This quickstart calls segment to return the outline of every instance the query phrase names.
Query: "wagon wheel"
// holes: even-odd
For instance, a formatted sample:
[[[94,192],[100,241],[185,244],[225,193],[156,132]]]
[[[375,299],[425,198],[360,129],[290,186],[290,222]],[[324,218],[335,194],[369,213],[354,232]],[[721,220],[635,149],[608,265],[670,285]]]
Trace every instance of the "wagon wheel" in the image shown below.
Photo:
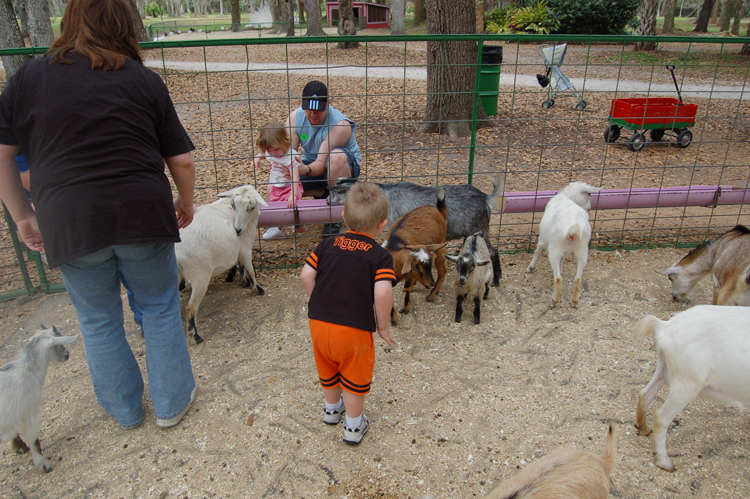
[[[585,100],[578,101],[580,102],[576,104],[575,108],[580,111],[582,111],[587,107],[587,103]]]
[[[650,136],[653,142],[660,142],[664,136],[666,130],[662,129],[652,129],[650,132]]]
[[[604,134],[604,138],[606,142],[615,142],[619,138],[620,134],[620,127],[616,125],[609,125],[605,130]]]
[[[692,140],[692,133],[688,130],[682,130],[679,134],[677,140],[677,146],[681,148],[687,148],[691,144]]]
[[[634,151],[640,151],[645,145],[646,140],[644,134],[639,132],[635,132],[629,140],[629,144],[630,148]]]
[[[550,99],[546,101],[545,101],[542,103],[542,107],[546,109],[553,107],[555,103],[555,101],[554,99]]]

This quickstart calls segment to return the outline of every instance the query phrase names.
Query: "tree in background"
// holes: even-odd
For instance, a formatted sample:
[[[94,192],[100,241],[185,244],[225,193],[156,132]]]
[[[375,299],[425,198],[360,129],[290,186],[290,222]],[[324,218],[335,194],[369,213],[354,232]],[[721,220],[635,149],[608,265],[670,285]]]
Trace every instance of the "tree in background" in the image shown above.
[[[29,36],[28,31],[28,27],[26,9],[26,0],[16,0],[16,5],[17,9],[18,19],[20,23],[20,30],[22,38],[25,38]]]
[[[137,36],[138,41],[149,41],[148,33],[145,28],[143,23],[142,18],[135,0],[127,0],[130,8],[135,30],[136,38]],[[27,0],[31,3],[39,0]],[[49,10],[47,9],[48,19],[49,21]],[[43,3],[47,4],[47,0],[43,0]],[[51,31],[51,24],[50,26],[50,33]]]
[[[307,30],[305,36],[325,36],[325,33],[322,28],[322,19],[318,0],[305,0],[305,9],[307,20]]]
[[[51,25],[50,18],[50,12],[47,0],[27,0],[26,6],[27,20],[27,24],[29,32],[29,42],[31,46],[42,47],[49,47],[54,41],[54,36]]]
[[[413,0],[414,7],[413,26],[418,26],[424,22],[425,22],[427,14],[426,15],[425,0]]]
[[[662,29],[663,33],[671,33],[674,29],[674,24],[676,5],[676,0],[664,0],[663,11],[664,21]]]
[[[708,25],[712,10],[714,6],[715,0],[704,0],[700,8],[696,22],[696,26],[693,31],[700,33],[704,33],[708,32]]]
[[[239,32],[241,29],[241,18],[239,0],[231,0],[231,19],[232,25],[231,32]]]
[[[741,51],[740,50],[741,55],[750,55],[750,44],[743,44]],[[747,31],[745,35],[746,37],[750,37],[750,24],[748,24],[748,26]],[[3,61],[4,63],[4,59],[3,57]]]
[[[338,34],[343,36],[350,35],[356,35],[356,27],[353,9],[352,0],[339,0],[339,11]],[[337,47],[342,49],[355,48],[359,46],[359,42],[339,42]]]
[[[291,37],[295,36],[295,18],[294,16],[296,0],[285,0],[287,8],[288,13],[288,17],[286,35],[287,37]]]
[[[24,43],[21,34],[11,0],[0,0],[0,48],[10,48],[23,47]],[[2,56],[2,61],[5,72],[5,81],[9,80],[11,76],[15,74],[25,62],[31,59],[31,56],[25,55],[17,55],[13,56]]]
[[[425,122],[422,128],[422,132],[446,134],[453,140],[470,134],[474,99],[475,77],[477,54],[477,44],[472,41],[450,41],[445,43],[438,41],[428,41],[427,46],[427,100]],[[476,30],[474,0],[431,0],[426,3],[427,7],[427,34],[474,34]],[[480,101],[478,119],[487,120]],[[488,122],[485,126],[491,126]]]
[[[732,15],[734,12],[734,4],[733,0],[723,0],[721,3],[721,10],[719,23],[721,32],[727,32],[729,31]]]
[[[405,12],[406,4],[405,0],[393,0],[391,12],[391,35],[401,35],[405,34]]]
[[[304,0],[298,0],[297,3],[297,9],[299,13],[299,22],[301,23],[305,22],[305,9]]]
[[[745,11],[745,3],[741,0],[736,0],[736,10],[733,25],[732,23],[731,33],[736,36],[740,36],[739,35],[740,26],[743,15]]]
[[[640,36],[656,36],[656,20],[658,8],[657,0],[642,0],[638,13],[639,23],[637,34]],[[634,50],[639,51],[651,51],[656,49],[656,42],[639,42],[634,44]]]
[[[289,9],[287,0],[272,0],[269,4],[270,11],[271,13],[273,26],[271,31],[273,34],[288,33],[289,23]]]

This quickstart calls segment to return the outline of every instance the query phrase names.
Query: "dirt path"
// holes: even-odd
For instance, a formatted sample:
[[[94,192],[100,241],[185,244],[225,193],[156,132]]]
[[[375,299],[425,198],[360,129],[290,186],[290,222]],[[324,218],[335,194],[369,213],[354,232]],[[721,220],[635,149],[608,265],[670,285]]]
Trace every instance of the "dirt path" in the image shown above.
[[[363,444],[354,448],[342,444],[342,429],[322,425],[322,400],[309,343],[304,292],[295,271],[262,272],[258,278],[268,293],[260,298],[235,285],[218,282],[211,287],[200,309],[199,324],[207,342],[190,348],[199,390],[195,408],[178,427],[166,430],[157,429],[148,396],[144,425],[125,432],[96,405],[80,340],[72,346],[70,362],[50,366],[41,417],[41,439],[44,453],[55,462],[55,469],[46,476],[32,466],[29,456],[16,456],[6,444],[0,462],[0,497],[231,497],[468,498],[488,493],[494,484],[560,445],[601,452],[607,421],[615,421],[619,437],[619,458],[613,476],[615,498],[750,497],[747,457],[750,453],[746,415],[699,399],[678,416],[668,437],[668,449],[677,469],[672,475],[654,467],[650,438],[635,435],[633,423],[637,395],[653,374],[655,355],[648,345],[635,344],[629,335],[633,322],[649,312],[663,318],[688,307],[669,300],[668,280],[652,271],[677,261],[683,250],[645,250],[633,252],[591,252],[580,309],[570,308],[572,264],[566,264],[563,303],[559,309],[549,309],[551,273],[546,259],[534,274],[525,274],[530,254],[503,256],[503,280],[482,308],[482,324],[454,323],[451,285],[447,285],[436,303],[424,303],[424,290],[417,291],[414,311],[392,332],[400,345],[389,351],[378,338],[374,387],[365,407],[373,425]],[[18,329],[3,330],[2,362],[11,360],[38,324],[56,325],[65,335],[78,333],[74,312],[65,293],[34,301],[35,312],[27,312]],[[126,329],[139,363],[144,359],[143,344],[128,311]],[[709,302],[708,281],[702,282],[694,303]],[[663,401],[664,388],[652,409]]]

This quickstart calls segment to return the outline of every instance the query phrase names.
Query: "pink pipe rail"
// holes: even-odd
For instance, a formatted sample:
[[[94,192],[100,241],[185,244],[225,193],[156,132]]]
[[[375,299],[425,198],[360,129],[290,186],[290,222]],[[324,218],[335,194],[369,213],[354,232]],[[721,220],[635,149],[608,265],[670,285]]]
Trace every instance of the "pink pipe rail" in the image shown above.
[[[683,186],[681,187],[621,189],[606,189],[591,196],[592,209],[598,210],[611,209],[728,205],[741,204],[750,204],[750,189],[740,189],[729,186]],[[543,211],[549,201],[558,191],[540,191],[536,192],[505,192],[506,202],[502,213],[523,213]],[[343,206],[328,206],[324,200],[301,200],[298,209],[299,223],[304,224],[335,222],[342,221]],[[285,202],[270,202],[268,207],[261,207],[259,225],[263,227],[295,224],[295,211],[287,207]]]

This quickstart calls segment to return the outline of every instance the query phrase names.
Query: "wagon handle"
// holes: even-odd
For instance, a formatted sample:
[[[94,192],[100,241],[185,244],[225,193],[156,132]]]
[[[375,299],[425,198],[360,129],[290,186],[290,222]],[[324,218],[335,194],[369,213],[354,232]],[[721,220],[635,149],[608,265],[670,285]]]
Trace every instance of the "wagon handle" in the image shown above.
[[[673,79],[680,103],[684,104],[683,100],[682,100],[679,87],[676,81],[676,79],[674,73],[675,66],[673,65],[668,65],[667,64],[666,69],[670,71]]]

